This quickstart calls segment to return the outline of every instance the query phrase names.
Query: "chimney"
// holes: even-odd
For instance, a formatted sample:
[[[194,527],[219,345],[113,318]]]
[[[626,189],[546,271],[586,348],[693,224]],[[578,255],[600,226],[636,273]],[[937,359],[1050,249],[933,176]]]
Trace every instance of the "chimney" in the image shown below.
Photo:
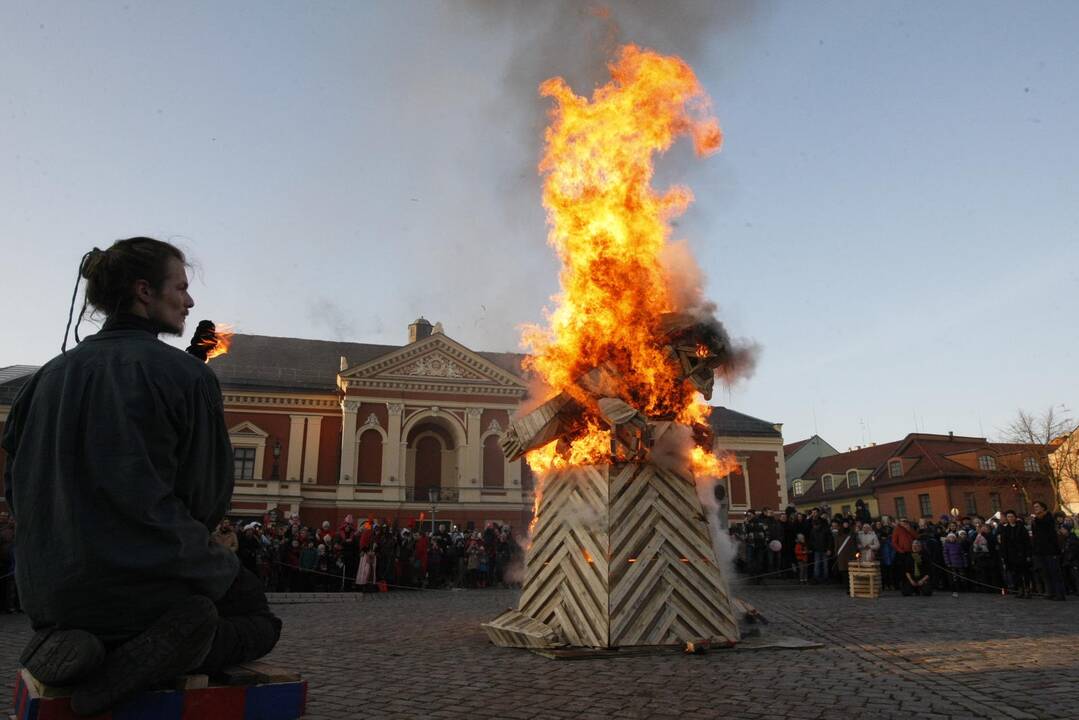
[[[411,344],[428,337],[432,334],[433,327],[430,322],[421,316],[421,317],[408,326],[409,332],[409,338],[408,342]]]
[[[954,431],[949,431],[948,436],[949,441],[953,440],[954,438]]]

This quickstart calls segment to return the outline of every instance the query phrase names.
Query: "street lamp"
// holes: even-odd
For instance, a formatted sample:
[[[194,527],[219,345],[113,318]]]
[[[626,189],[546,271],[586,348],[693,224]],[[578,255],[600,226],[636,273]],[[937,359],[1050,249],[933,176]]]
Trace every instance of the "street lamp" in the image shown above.
[[[435,534],[436,522],[435,523],[438,503],[440,498],[440,488],[428,488],[428,497],[431,504],[432,514],[432,538]]]
[[[273,464],[272,468],[271,479],[275,481],[279,479],[279,460],[281,453],[281,446],[280,441],[275,439],[274,445],[272,449],[273,459]]]

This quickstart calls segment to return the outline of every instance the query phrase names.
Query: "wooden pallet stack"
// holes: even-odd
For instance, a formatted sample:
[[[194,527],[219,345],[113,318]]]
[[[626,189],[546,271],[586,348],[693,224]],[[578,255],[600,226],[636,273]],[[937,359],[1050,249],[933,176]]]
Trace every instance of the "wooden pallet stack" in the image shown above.
[[[110,712],[94,716],[94,720],[267,720],[295,720],[305,714],[307,683],[298,675],[261,662],[251,662],[225,670],[220,676],[190,675],[180,676],[171,687],[148,690],[117,706]],[[42,684],[25,669],[20,669],[16,678],[13,720],[77,720],[78,716],[70,708],[71,688],[54,688]]]
[[[867,563],[853,562],[848,565],[849,587],[849,594],[851,598],[863,598],[876,599],[881,595],[881,577],[879,563]]]
[[[553,472],[544,478],[532,544],[526,562],[526,577],[517,609],[484,626],[491,640],[497,645],[536,648],[538,642],[552,648],[564,643],[576,647],[604,648],[678,644],[705,639],[731,644],[740,638],[726,583],[713,551],[708,526],[692,480],[651,463],[623,463],[615,465],[577,467]]]

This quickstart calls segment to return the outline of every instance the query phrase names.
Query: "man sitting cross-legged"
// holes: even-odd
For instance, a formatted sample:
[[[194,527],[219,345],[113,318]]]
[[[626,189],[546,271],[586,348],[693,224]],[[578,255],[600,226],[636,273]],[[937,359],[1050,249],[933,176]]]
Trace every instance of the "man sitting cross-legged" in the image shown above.
[[[912,542],[911,552],[903,559],[904,565],[902,569],[901,592],[904,596],[918,595],[923,596],[931,596],[933,591],[933,581],[932,564],[927,554],[923,552],[922,542],[916,540]]]
[[[18,522],[15,549],[19,596],[36,632],[20,659],[37,679],[51,685],[75,685],[71,705],[78,714],[97,714],[143,689],[188,671],[210,672],[267,654],[279,639],[281,624],[268,607],[261,583],[230,550],[210,538],[225,513],[233,490],[233,461],[218,382],[205,363],[158,340],[159,333],[181,334],[191,306],[183,254],[170,244],[147,238],[132,238],[84,255],[79,274],[87,280],[85,301],[107,317],[101,331],[50,361],[25,385],[11,408],[2,442],[8,456],[5,472],[6,497]]]

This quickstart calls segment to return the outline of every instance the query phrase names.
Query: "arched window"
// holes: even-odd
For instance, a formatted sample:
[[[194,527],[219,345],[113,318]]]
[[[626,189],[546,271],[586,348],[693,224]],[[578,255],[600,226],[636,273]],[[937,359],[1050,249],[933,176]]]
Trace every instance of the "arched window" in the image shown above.
[[[804,493],[803,480],[799,478],[793,481],[793,491],[795,496],[799,496]]]
[[[822,487],[824,492],[832,492],[834,489],[834,482],[832,474],[827,474],[822,477]]]
[[[483,466],[482,470],[483,488],[504,488],[505,477],[504,468],[504,457],[499,442],[499,435],[491,434],[483,442]]]
[[[376,484],[381,483],[382,465],[382,437],[379,431],[372,428],[362,432],[359,440],[357,483]]]
[[[855,488],[859,487],[860,483],[859,474],[857,470],[849,470],[847,473],[847,480],[849,488]]]

